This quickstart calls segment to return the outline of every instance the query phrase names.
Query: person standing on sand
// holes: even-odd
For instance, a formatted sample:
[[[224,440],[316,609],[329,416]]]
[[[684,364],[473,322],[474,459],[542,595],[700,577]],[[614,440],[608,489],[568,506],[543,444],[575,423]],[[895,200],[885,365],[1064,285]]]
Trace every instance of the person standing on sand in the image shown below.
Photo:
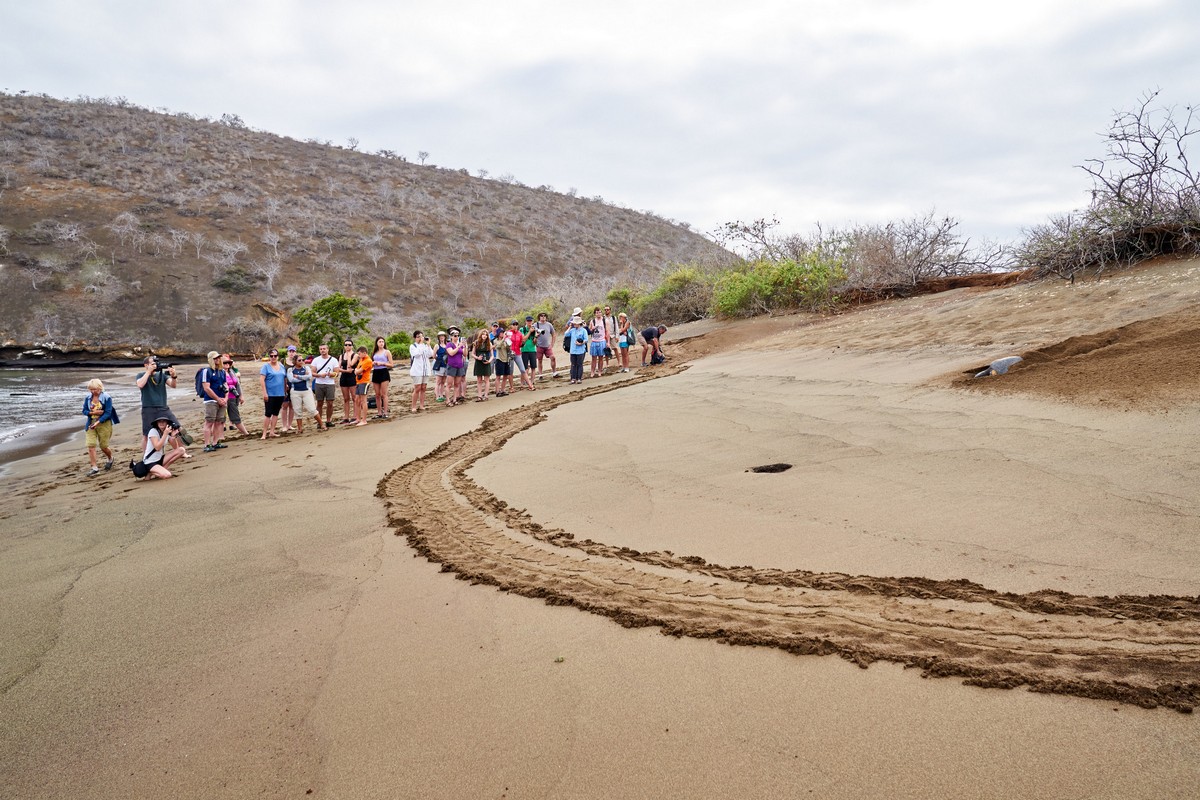
[[[173,478],[173,475],[166,467],[180,458],[190,458],[173,432],[179,430],[171,420],[165,417],[161,417],[154,421],[148,436],[147,443],[144,451],[143,462],[149,470],[146,479],[154,477],[165,479]],[[169,439],[173,448],[167,453],[164,448]]]
[[[531,390],[535,389],[535,379],[537,367],[537,349],[534,319],[532,315],[527,315],[525,319],[525,325],[520,327],[518,331],[522,337],[522,343],[520,349],[520,356],[524,366],[523,379],[527,387]]]
[[[391,379],[390,369],[395,366],[392,356],[386,345],[385,337],[376,337],[374,344],[374,350],[371,357],[373,364],[371,381],[375,391],[377,410],[376,419],[387,419],[390,413],[388,391]]]
[[[446,402],[447,366],[446,346],[448,339],[448,334],[444,331],[438,331],[434,351],[433,374],[435,378],[435,402]]]
[[[617,332],[619,328],[617,318],[612,314],[611,307],[607,306],[603,310],[603,318],[606,336],[606,342],[607,348],[605,365],[609,366],[617,355],[619,344],[617,340]]]
[[[617,339],[619,356],[621,365],[620,372],[629,373],[629,351],[634,339],[634,332],[632,324],[627,315],[623,311],[617,315],[618,322]]]
[[[593,318],[589,320],[587,329],[589,333],[589,351],[591,358],[591,364],[590,377],[598,377],[603,374],[605,366],[605,350],[608,346],[607,341],[607,334],[604,320],[599,307],[594,307]]]
[[[548,314],[542,311],[538,316],[538,321],[534,327],[538,378],[542,378],[543,370],[543,357],[549,357],[552,371],[552,377],[557,378],[558,376],[554,346],[555,326],[548,320]]]
[[[109,445],[114,425],[120,422],[111,397],[104,390],[103,383],[98,379],[91,379],[86,386],[90,394],[84,399],[82,412],[86,419],[84,428],[86,444],[91,467],[87,477],[93,477],[101,472],[97,462],[97,447],[103,452],[106,458],[104,467],[106,471],[112,468],[114,457]]]
[[[496,335],[493,341],[493,366],[495,371],[496,381],[495,385],[497,397],[507,396],[512,390],[513,384],[512,376],[513,360],[514,355],[509,334],[507,320],[501,320],[498,324]]]
[[[291,383],[285,380],[285,396],[280,409],[280,420],[282,424],[281,433],[292,433],[292,427],[295,417],[295,410],[292,404],[290,395]],[[287,372],[295,365],[297,347],[291,344],[287,349],[282,365]]]
[[[346,339],[343,344],[343,352],[339,360],[338,370],[339,378],[339,385],[341,389],[343,402],[343,416],[342,425],[350,425],[354,424],[351,418],[357,382],[355,374],[355,369],[357,365],[358,356],[354,349],[353,341]]]
[[[286,393],[287,375],[286,369],[279,362],[279,354],[277,348],[271,348],[268,354],[269,361],[260,368],[260,380],[264,403],[264,416],[262,440],[269,438],[277,438],[279,434],[275,430]]]
[[[452,407],[465,401],[466,367],[466,344],[461,338],[460,330],[456,327],[449,327],[449,339],[446,346],[447,354],[447,405]]]
[[[355,391],[355,426],[367,426],[367,411],[368,407],[367,396],[372,379],[373,367],[373,362],[365,346],[360,346],[357,351],[357,357],[354,368],[354,375],[356,380]]]
[[[427,386],[433,371],[434,351],[425,340],[422,331],[416,329],[413,333],[413,342],[409,348],[411,364],[409,373],[413,384],[411,404],[411,413],[425,410],[426,405]]]
[[[223,437],[226,415],[227,377],[220,363],[220,352],[210,351],[207,355],[207,366],[202,368],[198,383],[199,389],[198,394],[203,403],[205,416],[204,429],[205,445],[202,451],[208,453],[227,447],[220,442]]]
[[[491,377],[492,343],[487,329],[479,329],[471,348],[470,355],[473,362],[473,373],[477,381],[477,402],[482,402],[488,399],[490,389]]]
[[[581,384],[583,380],[584,364],[588,348],[589,335],[587,329],[583,327],[583,319],[577,315],[570,319],[570,326],[566,337],[569,343],[570,363],[570,384]]]
[[[227,402],[226,411],[229,422],[244,436],[249,436],[249,432],[241,419],[240,408],[243,398],[239,372],[230,353],[224,353],[222,357],[221,363],[226,375],[227,392],[226,397]]]
[[[146,356],[143,362],[144,370],[136,376],[136,384],[141,392],[142,445],[144,450],[147,440],[147,435],[155,420],[161,416],[170,420],[174,426],[179,427],[179,422],[167,404],[167,389],[177,387],[177,375],[173,366],[169,366],[165,370],[159,369],[156,356]]]
[[[321,420],[313,393],[313,376],[310,366],[306,361],[303,354],[297,353],[293,365],[288,371],[288,379],[292,406],[294,410],[297,433],[303,434],[303,424],[305,417],[311,415],[316,425],[321,428]]]
[[[311,366],[314,376],[314,398],[317,408],[319,430],[325,430],[332,425],[332,416],[335,398],[335,377],[337,373],[337,360],[329,354],[329,345],[324,343],[319,346],[319,355],[313,359]],[[319,415],[324,404],[325,417],[323,423]]]

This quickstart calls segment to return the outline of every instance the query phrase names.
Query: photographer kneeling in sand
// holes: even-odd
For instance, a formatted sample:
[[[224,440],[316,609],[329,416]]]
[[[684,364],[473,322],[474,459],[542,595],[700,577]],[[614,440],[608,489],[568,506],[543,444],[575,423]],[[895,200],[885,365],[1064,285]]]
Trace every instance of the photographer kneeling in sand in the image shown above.
[[[179,426],[168,417],[159,417],[154,422],[147,436],[147,443],[142,463],[147,471],[138,477],[167,479],[174,476],[166,467],[180,458],[190,458],[179,438]],[[165,451],[165,446],[169,441],[172,447],[169,452]]]

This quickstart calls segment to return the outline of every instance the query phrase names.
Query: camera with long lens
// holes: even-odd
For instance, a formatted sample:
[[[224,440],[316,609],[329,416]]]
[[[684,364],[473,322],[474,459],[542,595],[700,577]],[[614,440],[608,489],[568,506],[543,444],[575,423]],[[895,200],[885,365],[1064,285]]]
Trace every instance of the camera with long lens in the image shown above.
[[[175,365],[171,363],[156,362],[156,372],[164,372],[168,370],[173,368]]]

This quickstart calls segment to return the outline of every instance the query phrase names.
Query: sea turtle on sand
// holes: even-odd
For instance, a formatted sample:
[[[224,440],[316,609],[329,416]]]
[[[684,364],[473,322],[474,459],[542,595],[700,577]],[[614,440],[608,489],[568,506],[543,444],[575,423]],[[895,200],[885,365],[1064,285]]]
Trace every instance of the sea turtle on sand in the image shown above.
[[[973,376],[976,378],[1006,374],[1011,367],[1024,360],[1019,356],[1012,356],[999,359],[992,362],[983,370],[978,372]]]

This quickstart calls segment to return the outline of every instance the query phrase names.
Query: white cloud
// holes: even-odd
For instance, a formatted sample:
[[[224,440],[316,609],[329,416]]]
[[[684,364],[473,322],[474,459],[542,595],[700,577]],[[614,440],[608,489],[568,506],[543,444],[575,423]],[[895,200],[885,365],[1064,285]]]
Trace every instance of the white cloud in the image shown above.
[[[777,215],[792,229],[807,230],[814,222],[873,221],[936,210],[961,218],[970,234],[1008,237],[1084,202],[1088,181],[1073,165],[1096,153],[1111,110],[1130,107],[1145,90],[1162,86],[1164,101],[1186,104],[1200,99],[1200,64],[1188,37],[1200,21],[1200,10],[1182,0],[1050,0],[968,4],[939,0],[859,2],[611,2],[581,6],[537,0],[436,2],[220,0],[202,6],[140,2],[50,2],[10,8],[0,38],[0,71],[9,87],[59,95],[123,95],[140,104],[212,116],[236,112],[252,126],[302,138],[360,139],[365,150],[429,151],[437,164],[515,174],[522,182],[567,187],[711,228],[726,220]]]

